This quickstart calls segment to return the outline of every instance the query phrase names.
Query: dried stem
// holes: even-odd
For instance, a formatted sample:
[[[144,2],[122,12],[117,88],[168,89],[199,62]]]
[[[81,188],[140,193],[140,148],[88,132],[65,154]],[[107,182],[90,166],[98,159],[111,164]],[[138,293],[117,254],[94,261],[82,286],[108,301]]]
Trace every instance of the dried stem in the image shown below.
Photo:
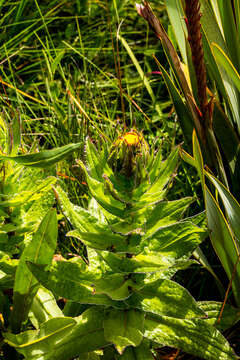
[[[201,140],[203,138],[202,129],[199,118],[199,111],[196,104],[192,93],[189,87],[186,77],[182,68],[181,62],[175,49],[163,27],[157,18],[154,14],[148,2],[146,0],[141,4],[136,4],[136,8],[139,14],[148,22],[150,26],[153,30],[158,38],[160,39],[170,61],[171,61],[177,77],[179,81],[187,103],[195,124],[195,127]]]

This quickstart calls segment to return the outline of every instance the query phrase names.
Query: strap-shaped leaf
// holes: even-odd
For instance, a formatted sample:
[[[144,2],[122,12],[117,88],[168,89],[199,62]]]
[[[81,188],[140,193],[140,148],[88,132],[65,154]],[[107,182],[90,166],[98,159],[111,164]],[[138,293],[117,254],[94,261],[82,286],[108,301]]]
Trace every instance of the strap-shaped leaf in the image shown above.
[[[240,230],[239,226],[240,212],[240,205],[234,197],[226,187],[215,177],[208,172],[206,171],[205,173],[207,177],[208,177],[215,187],[220,195],[226,212],[226,216],[228,220],[232,230],[233,231],[235,235],[236,240],[240,245]]]
[[[235,299],[238,305],[240,305],[239,288],[240,290],[240,266],[238,261],[239,259],[239,249],[233,234],[218,204],[212,195],[207,187],[206,187],[205,191],[207,212],[208,226],[210,230],[210,237],[214,248],[226,272],[229,279],[231,279],[236,265],[238,263],[234,277],[232,283],[232,287]]]
[[[220,48],[217,44],[213,43],[212,45],[212,49],[215,56],[219,64],[223,66],[223,67],[229,75],[233,81],[239,92],[240,90],[240,76],[233,64],[229,58],[226,54],[223,49]]]
[[[81,146],[81,142],[76,144],[70,144],[57,148],[49,150],[45,150],[37,153],[32,154],[20,155],[11,157],[11,156],[4,155],[0,155],[0,160],[9,160],[14,161],[19,164],[25,166],[45,168],[52,165],[61,160],[76,150]]]

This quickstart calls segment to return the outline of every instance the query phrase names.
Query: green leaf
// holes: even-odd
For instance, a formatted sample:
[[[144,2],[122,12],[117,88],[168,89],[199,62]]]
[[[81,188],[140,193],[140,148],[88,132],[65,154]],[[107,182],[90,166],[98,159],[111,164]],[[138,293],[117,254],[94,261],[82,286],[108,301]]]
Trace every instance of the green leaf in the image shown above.
[[[156,207],[151,211],[150,215],[147,219],[146,225],[146,237],[150,236],[154,233],[161,227],[167,226],[173,223],[180,219],[184,212],[193,201],[193,198],[183,198],[183,199],[172,201],[163,201],[156,205]]]
[[[200,301],[199,303],[198,301],[198,306],[207,314],[207,318],[205,320],[206,322],[215,327],[222,332],[230,328],[240,320],[240,309],[235,308],[228,304],[224,304],[219,302],[211,301]],[[221,313],[222,308],[223,308],[223,312]]]
[[[149,313],[153,313],[159,315],[163,315],[176,318],[200,318],[205,316],[204,311],[201,310],[197,303],[190,294],[187,290],[177,283],[170,280],[158,280],[153,282],[134,292],[134,294],[127,300],[127,304],[133,307],[140,309],[145,312]]]
[[[81,146],[81,142],[76,144],[70,144],[57,148],[50,150],[45,150],[38,153],[22,155],[14,156],[13,157],[4,155],[0,155],[0,160],[9,160],[14,161],[19,164],[25,166],[45,168],[52,165],[61,160],[76,150]]]
[[[114,344],[119,353],[121,354],[127,346],[137,346],[141,343],[143,335],[144,315],[142,312],[135,310],[127,310],[123,311],[113,310],[106,310],[104,318],[104,333],[106,340]]]
[[[157,271],[162,271],[167,269],[173,265],[173,262],[171,258],[166,256],[161,256],[162,254],[154,252],[155,253],[148,253],[148,255],[139,254],[135,256],[134,255],[130,258],[125,255],[118,254],[114,254],[110,252],[101,252],[101,255],[105,262],[110,266],[112,270],[116,272],[129,273],[145,273]]]
[[[240,205],[227,188],[215,177],[208,172],[206,171],[205,173],[206,175],[215,187],[217,190],[221,198],[226,212],[226,216],[228,220],[231,227],[232,232],[233,231],[237,241],[240,242],[240,231],[239,227],[240,211]]]
[[[177,223],[164,227],[160,227],[151,237],[147,237],[141,246],[145,246],[146,251],[150,253],[155,252],[159,254],[159,257],[167,258],[169,262],[170,261],[181,258],[182,256],[191,254],[196,247],[204,240],[207,235],[206,230],[195,225],[190,222],[191,218]]]
[[[135,347],[131,346],[128,346],[125,350],[122,355],[120,355],[115,359],[120,360],[153,360],[153,355],[150,349],[150,345],[148,340],[147,339],[143,339],[139,346]]]
[[[0,288],[1,290],[6,289],[13,288],[14,278],[15,278],[15,274],[18,264],[19,260],[17,260],[11,259],[8,255],[1,253],[0,254],[0,258],[1,256],[0,263]]]
[[[31,306],[29,315],[30,319],[35,327],[35,328],[39,328],[41,324],[47,321],[52,318],[64,316],[62,312],[58,306],[54,297],[50,291],[44,288],[40,287],[34,298]]]
[[[154,182],[147,188],[145,193],[141,196],[135,195],[133,193],[133,199],[138,203],[134,206],[125,212],[125,217],[127,217],[131,214],[144,207],[157,202],[161,200],[165,194],[165,188],[171,177],[176,169],[178,160],[179,149],[177,146],[172,152],[166,160],[162,163],[161,163],[159,172]]]
[[[145,319],[144,327],[145,327],[144,337],[149,339],[164,346],[174,347],[182,350],[195,356],[200,357],[206,360],[233,360],[237,358],[227,341],[219,331],[203,320],[199,319],[177,319],[164,316],[155,317],[147,315]]]
[[[238,90],[239,92],[240,90],[240,76],[236,69],[229,58],[226,54],[217,44],[213,43],[212,44],[212,49],[215,56],[219,64],[222,65],[225,70],[233,81]]]
[[[52,208],[46,215],[40,224],[38,229],[22,253],[16,273],[14,286],[13,305],[13,309],[11,319],[12,328],[13,332],[18,332],[20,329],[22,324],[26,319],[34,296],[35,296],[38,286],[37,282],[29,270],[26,264],[26,261],[32,261],[39,264],[47,264],[51,262],[56,247],[57,237],[57,223],[56,210]]]
[[[78,303],[86,304],[107,305],[107,306],[122,307],[123,305],[116,301],[111,300],[106,294],[95,294],[93,283],[101,276],[101,273],[86,272],[86,264],[82,264],[65,261],[59,261],[52,264],[46,272],[44,269],[44,265],[39,265],[31,263],[28,263],[29,268],[33,274],[43,286],[50,290],[55,294]]]
[[[179,92],[168,74],[164,68],[160,65],[160,67],[165,83],[167,87],[173,103],[176,113],[178,117],[178,120],[182,129],[184,138],[187,146],[188,147],[190,148],[192,133],[194,126],[194,124],[192,116],[187,106],[184,102]]]
[[[212,195],[207,187],[205,188],[206,204],[207,212],[208,226],[210,230],[210,236],[214,249],[220,260],[224,268],[229,279],[231,279],[234,270],[239,258],[239,249],[233,234],[218,204]],[[240,267],[238,264],[235,275],[233,279],[232,286],[234,296],[238,305],[240,305],[239,291],[240,285]]]
[[[201,19],[201,23],[203,27],[203,30],[207,37],[209,44],[215,43],[227,54],[228,52],[224,38],[222,32],[221,24],[217,23],[217,13],[213,11],[210,5],[208,0],[201,0],[201,11],[202,15]],[[222,76],[223,82],[230,101],[230,107],[232,111],[233,116],[236,123],[239,123],[239,102],[237,93],[235,88],[230,78],[228,73],[220,66],[220,71]]]
[[[66,193],[62,190],[60,186],[57,186],[54,190],[57,198],[59,202],[64,214],[74,228],[81,232],[94,232],[98,229],[105,229],[105,227],[101,227],[97,225],[98,221],[98,219],[91,215],[90,212],[85,209],[70,202],[70,201]]]
[[[102,179],[103,174],[107,174],[108,177],[111,173],[112,175],[112,171],[109,167],[106,161],[102,159],[97,150],[92,142],[89,137],[88,137],[86,141],[85,147],[87,166],[88,166],[88,170],[92,177],[99,181],[102,181],[103,177]]]
[[[102,309],[97,309],[93,307],[87,310],[80,316],[76,318],[71,318],[63,317],[51,319],[41,325],[39,330],[30,330],[17,335],[14,335],[10,333],[5,333],[5,341],[10,345],[15,347],[17,351],[24,355],[29,360],[68,360],[76,357],[80,354],[94,351],[109,344],[104,338],[103,323],[103,313]]]
[[[221,107],[217,104],[215,104],[213,114],[213,129],[216,136],[223,152],[226,158],[230,165],[231,170],[234,171],[236,168],[236,155],[240,146],[240,142],[236,131],[225,113]]]
[[[132,61],[135,66],[140,77],[147,90],[147,91],[150,96],[153,103],[156,107],[156,111],[157,111],[159,116],[162,117],[163,115],[161,109],[157,103],[156,105],[156,100],[155,95],[153,91],[150,83],[148,80],[147,76],[146,76],[134,54],[126,40],[118,33],[118,37],[122,43],[130,57]]]
[[[92,195],[101,206],[106,210],[112,214],[119,217],[123,217],[125,206],[123,203],[113,198],[111,194],[108,192],[106,190],[103,183],[98,181],[90,176],[89,175],[83,163],[79,160],[78,162],[83,170],[84,170],[85,175],[90,191]]]
[[[139,251],[137,247],[139,235],[132,235],[130,239],[126,236],[115,234],[110,231],[101,231],[93,233],[89,232],[81,232],[77,230],[74,230],[67,233],[67,236],[75,237],[81,241],[87,246],[99,250],[105,250],[110,251],[127,253]]]
[[[183,60],[187,65],[186,44],[185,40],[186,38],[186,28],[185,24],[183,20],[184,14],[181,2],[178,0],[165,0],[165,5],[168,13],[169,19],[173,27],[175,35],[176,38],[178,43],[179,49],[183,58]]]
[[[108,295],[111,299],[116,300],[124,300],[128,298],[135,290],[139,290],[143,285],[142,281],[144,277],[140,274],[131,275],[117,274],[118,273],[110,275],[104,274],[102,278],[94,281],[94,291],[97,294],[104,294]]]
[[[237,31],[237,29],[235,21],[235,13],[234,15],[235,10],[233,6],[233,3],[225,1],[218,1],[218,5],[220,12],[222,24],[222,27],[224,32],[224,36],[229,53],[229,56],[232,60],[235,66],[235,67],[239,67],[239,54],[240,56],[239,49],[239,39]]]
[[[57,179],[56,178],[51,176],[52,177],[48,177],[44,180],[32,190],[20,191],[22,192],[18,193],[9,195],[10,199],[8,200],[2,201],[0,202],[0,206],[5,207],[12,207],[22,205],[27,203],[28,202],[36,200],[40,200],[43,195],[47,192],[52,189],[52,185],[56,184]]]

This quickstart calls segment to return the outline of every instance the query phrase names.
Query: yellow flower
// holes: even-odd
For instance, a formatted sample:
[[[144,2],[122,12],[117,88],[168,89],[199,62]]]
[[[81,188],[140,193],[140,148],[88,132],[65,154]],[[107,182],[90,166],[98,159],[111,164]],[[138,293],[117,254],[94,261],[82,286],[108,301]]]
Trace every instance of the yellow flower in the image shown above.
[[[131,146],[133,146],[131,145],[136,146],[140,144],[140,139],[139,135],[136,131],[132,130],[132,131],[126,133],[122,138],[122,139],[127,145]]]

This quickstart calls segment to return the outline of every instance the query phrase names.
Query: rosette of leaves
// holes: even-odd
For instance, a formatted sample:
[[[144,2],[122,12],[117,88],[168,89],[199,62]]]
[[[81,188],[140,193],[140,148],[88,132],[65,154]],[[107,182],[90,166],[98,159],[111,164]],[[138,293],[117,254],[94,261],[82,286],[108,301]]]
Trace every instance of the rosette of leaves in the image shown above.
[[[179,149],[175,148],[164,162],[160,150],[156,152],[149,148],[140,134],[134,131],[130,131],[115,142],[108,156],[107,145],[98,151],[89,138],[86,143],[86,166],[80,160],[92,198],[88,209],[72,204],[65,193],[58,185],[55,189],[56,195],[63,211],[73,228],[67,235],[79,239],[86,248],[86,258],[75,257],[69,260],[55,261],[49,266],[28,262],[28,266],[35,278],[55,295],[68,299],[64,311],[65,316],[57,316],[41,322],[36,321],[38,329],[17,334],[5,333],[5,340],[28,359],[70,359],[77,356],[81,359],[153,359],[154,348],[167,345],[206,359],[236,359],[233,351],[225,338],[213,324],[219,313],[219,304],[211,303],[211,322],[208,317],[209,307],[205,303],[198,304],[187,290],[171,279],[178,269],[184,269],[195,262],[188,258],[206,236],[203,213],[191,218],[182,219],[182,215],[192,201],[188,198],[171,201],[165,200],[168,185],[176,169]],[[227,312],[232,322],[236,320],[236,311],[231,308],[232,313]],[[73,307],[79,307],[80,315],[73,312]],[[115,151],[115,160],[111,158]],[[118,165],[112,167],[108,163]]]

